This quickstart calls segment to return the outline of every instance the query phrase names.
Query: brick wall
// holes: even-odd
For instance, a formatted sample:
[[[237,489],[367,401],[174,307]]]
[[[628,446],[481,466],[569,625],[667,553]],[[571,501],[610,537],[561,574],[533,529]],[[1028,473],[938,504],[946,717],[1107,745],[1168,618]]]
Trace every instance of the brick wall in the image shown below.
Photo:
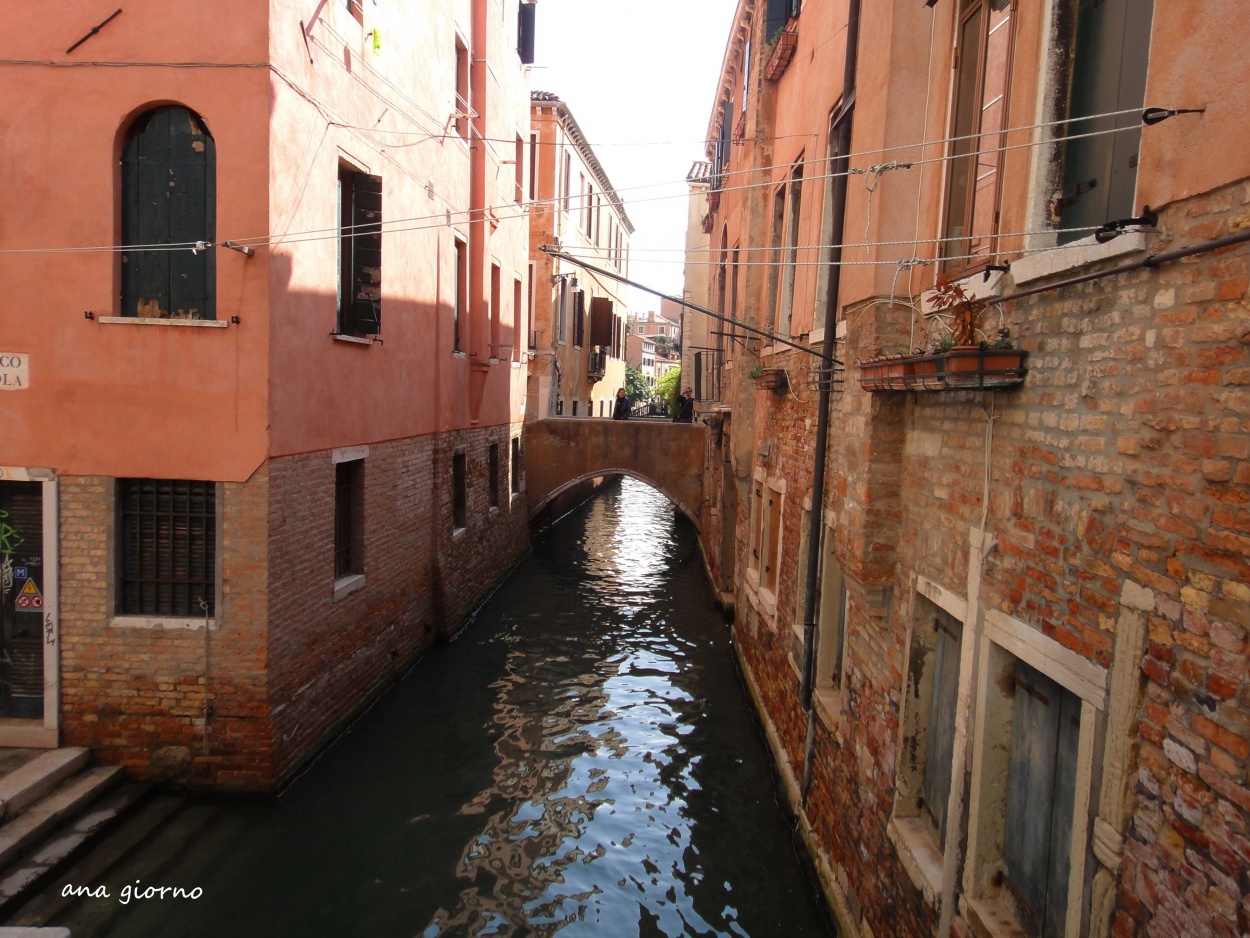
[[[850,310],[847,388],[833,400],[827,497],[850,595],[846,670],[837,719],[818,719],[807,814],[818,849],[833,868],[855,916],[876,935],[930,935],[937,915],[903,866],[887,834],[895,792],[905,641],[917,575],[965,596],[969,530],[982,522],[988,449],[989,503],[985,527],[999,543],[983,564],[981,609],[1000,609],[1103,668],[1112,668],[1126,589],[1145,611],[1149,637],[1138,676],[1143,698],[1122,751],[1096,753],[1131,779],[1110,932],[1117,936],[1233,936],[1250,932],[1250,680],[1250,307],[1246,302],[1250,252],[1243,246],[1033,296],[1006,309],[1007,324],[1030,356],[1026,385],[1010,392],[867,394],[858,387],[855,359],[908,345],[907,317],[881,302]],[[773,449],[754,463],[787,482],[775,630],[741,596],[749,544],[749,502],[738,509],[738,609],[735,634],[791,769],[801,775],[806,728],[792,656],[792,624],[801,598],[798,550],[803,497],[810,488],[815,404],[756,391],[754,420],[736,426]],[[1156,252],[1196,242],[1250,225],[1250,185],[1240,183],[1164,210]],[[794,374],[806,364],[797,352],[777,358]]]
[[[115,479],[64,477],[60,478],[61,622],[61,703],[63,744],[90,746],[101,761],[124,765],[133,776],[188,784],[253,789],[272,785],[266,681],[265,517],[269,478],[263,467],[247,483],[225,483],[218,501],[222,595],[216,614],[218,626],[205,637],[205,629],[116,627],[113,623],[114,595],[113,580]]]

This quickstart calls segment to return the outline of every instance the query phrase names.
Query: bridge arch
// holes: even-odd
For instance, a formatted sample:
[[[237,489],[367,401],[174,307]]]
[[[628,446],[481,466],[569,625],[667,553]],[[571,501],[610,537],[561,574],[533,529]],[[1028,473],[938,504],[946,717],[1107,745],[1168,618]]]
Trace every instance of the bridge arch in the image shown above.
[[[524,434],[527,503],[530,519],[535,518],[552,499],[583,480],[620,473],[638,479],[666,496],[701,530],[703,467],[707,428],[700,424],[676,424],[669,421],[639,419],[620,421],[592,418],[546,418],[525,423]]]

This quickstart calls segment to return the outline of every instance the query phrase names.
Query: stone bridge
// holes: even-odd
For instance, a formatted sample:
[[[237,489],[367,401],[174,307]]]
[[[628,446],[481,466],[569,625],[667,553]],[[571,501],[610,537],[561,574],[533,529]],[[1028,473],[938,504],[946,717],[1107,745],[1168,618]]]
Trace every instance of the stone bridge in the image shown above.
[[[618,473],[628,475],[648,484],[666,496],[701,530],[704,451],[707,429],[703,424],[676,424],[668,420],[638,419],[618,421],[605,418],[543,418],[523,425],[528,506],[531,519],[537,516],[552,499],[583,480]]]

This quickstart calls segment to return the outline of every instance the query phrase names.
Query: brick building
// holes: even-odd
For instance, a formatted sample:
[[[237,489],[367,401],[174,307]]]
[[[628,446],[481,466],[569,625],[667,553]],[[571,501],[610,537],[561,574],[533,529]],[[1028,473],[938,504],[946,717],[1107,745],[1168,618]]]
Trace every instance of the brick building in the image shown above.
[[[542,247],[555,245],[595,266],[627,275],[630,237],[634,230],[621,200],[566,102],[550,92],[533,91],[529,182],[534,203],[530,231],[532,281],[535,287],[528,384],[527,415],[532,419],[553,416],[610,416],[616,392],[625,385],[627,307],[622,285],[545,254]]]
[[[524,393],[528,238],[524,189],[533,8],[513,0],[464,0],[418,11],[395,5],[234,0],[209,5],[141,0],[97,24],[78,3],[0,13],[9,41],[0,122],[9,129],[0,168],[0,341],[6,420],[0,455],[3,585],[0,745],[84,745],[138,775],[193,785],[265,791],[280,785],[433,639],[454,629],[527,544],[520,448]]]
[[[846,936],[1232,936],[1250,933],[1250,683],[1246,671],[1250,622],[1250,338],[1247,299],[1250,158],[1245,149],[1250,65],[1223,50],[1240,6],[1220,1],[1017,4],[978,0],[876,5],[853,0],[739,0],[710,123],[712,277],[704,305],[768,330],[773,339],[735,339],[724,352],[732,380],[708,454],[708,495],[725,527],[710,568],[734,589],[736,646],[810,849]],[[817,353],[829,347],[846,368],[832,371],[824,486],[814,487],[821,384]],[[818,563],[807,616],[809,555]]]

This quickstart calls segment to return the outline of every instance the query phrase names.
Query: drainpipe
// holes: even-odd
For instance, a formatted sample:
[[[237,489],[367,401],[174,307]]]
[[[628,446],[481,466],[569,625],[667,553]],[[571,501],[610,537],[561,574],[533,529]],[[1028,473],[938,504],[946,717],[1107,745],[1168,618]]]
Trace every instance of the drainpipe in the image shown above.
[[[815,672],[816,617],[819,602],[819,570],[832,380],[832,363],[837,329],[837,318],[849,164],[857,62],[861,0],[849,0],[846,56],[844,66],[842,102],[837,117],[837,158],[830,170],[832,177],[831,232],[837,233],[837,243],[830,249],[822,355],[822,379],[818,385],[818,407],[809,530],[804,611],[801,701],[807,716],[807,733],[801,783],[801,799],[805,808],[812,774],[811,767],[815,742],[815,715],[813,705],[813,692]]]

